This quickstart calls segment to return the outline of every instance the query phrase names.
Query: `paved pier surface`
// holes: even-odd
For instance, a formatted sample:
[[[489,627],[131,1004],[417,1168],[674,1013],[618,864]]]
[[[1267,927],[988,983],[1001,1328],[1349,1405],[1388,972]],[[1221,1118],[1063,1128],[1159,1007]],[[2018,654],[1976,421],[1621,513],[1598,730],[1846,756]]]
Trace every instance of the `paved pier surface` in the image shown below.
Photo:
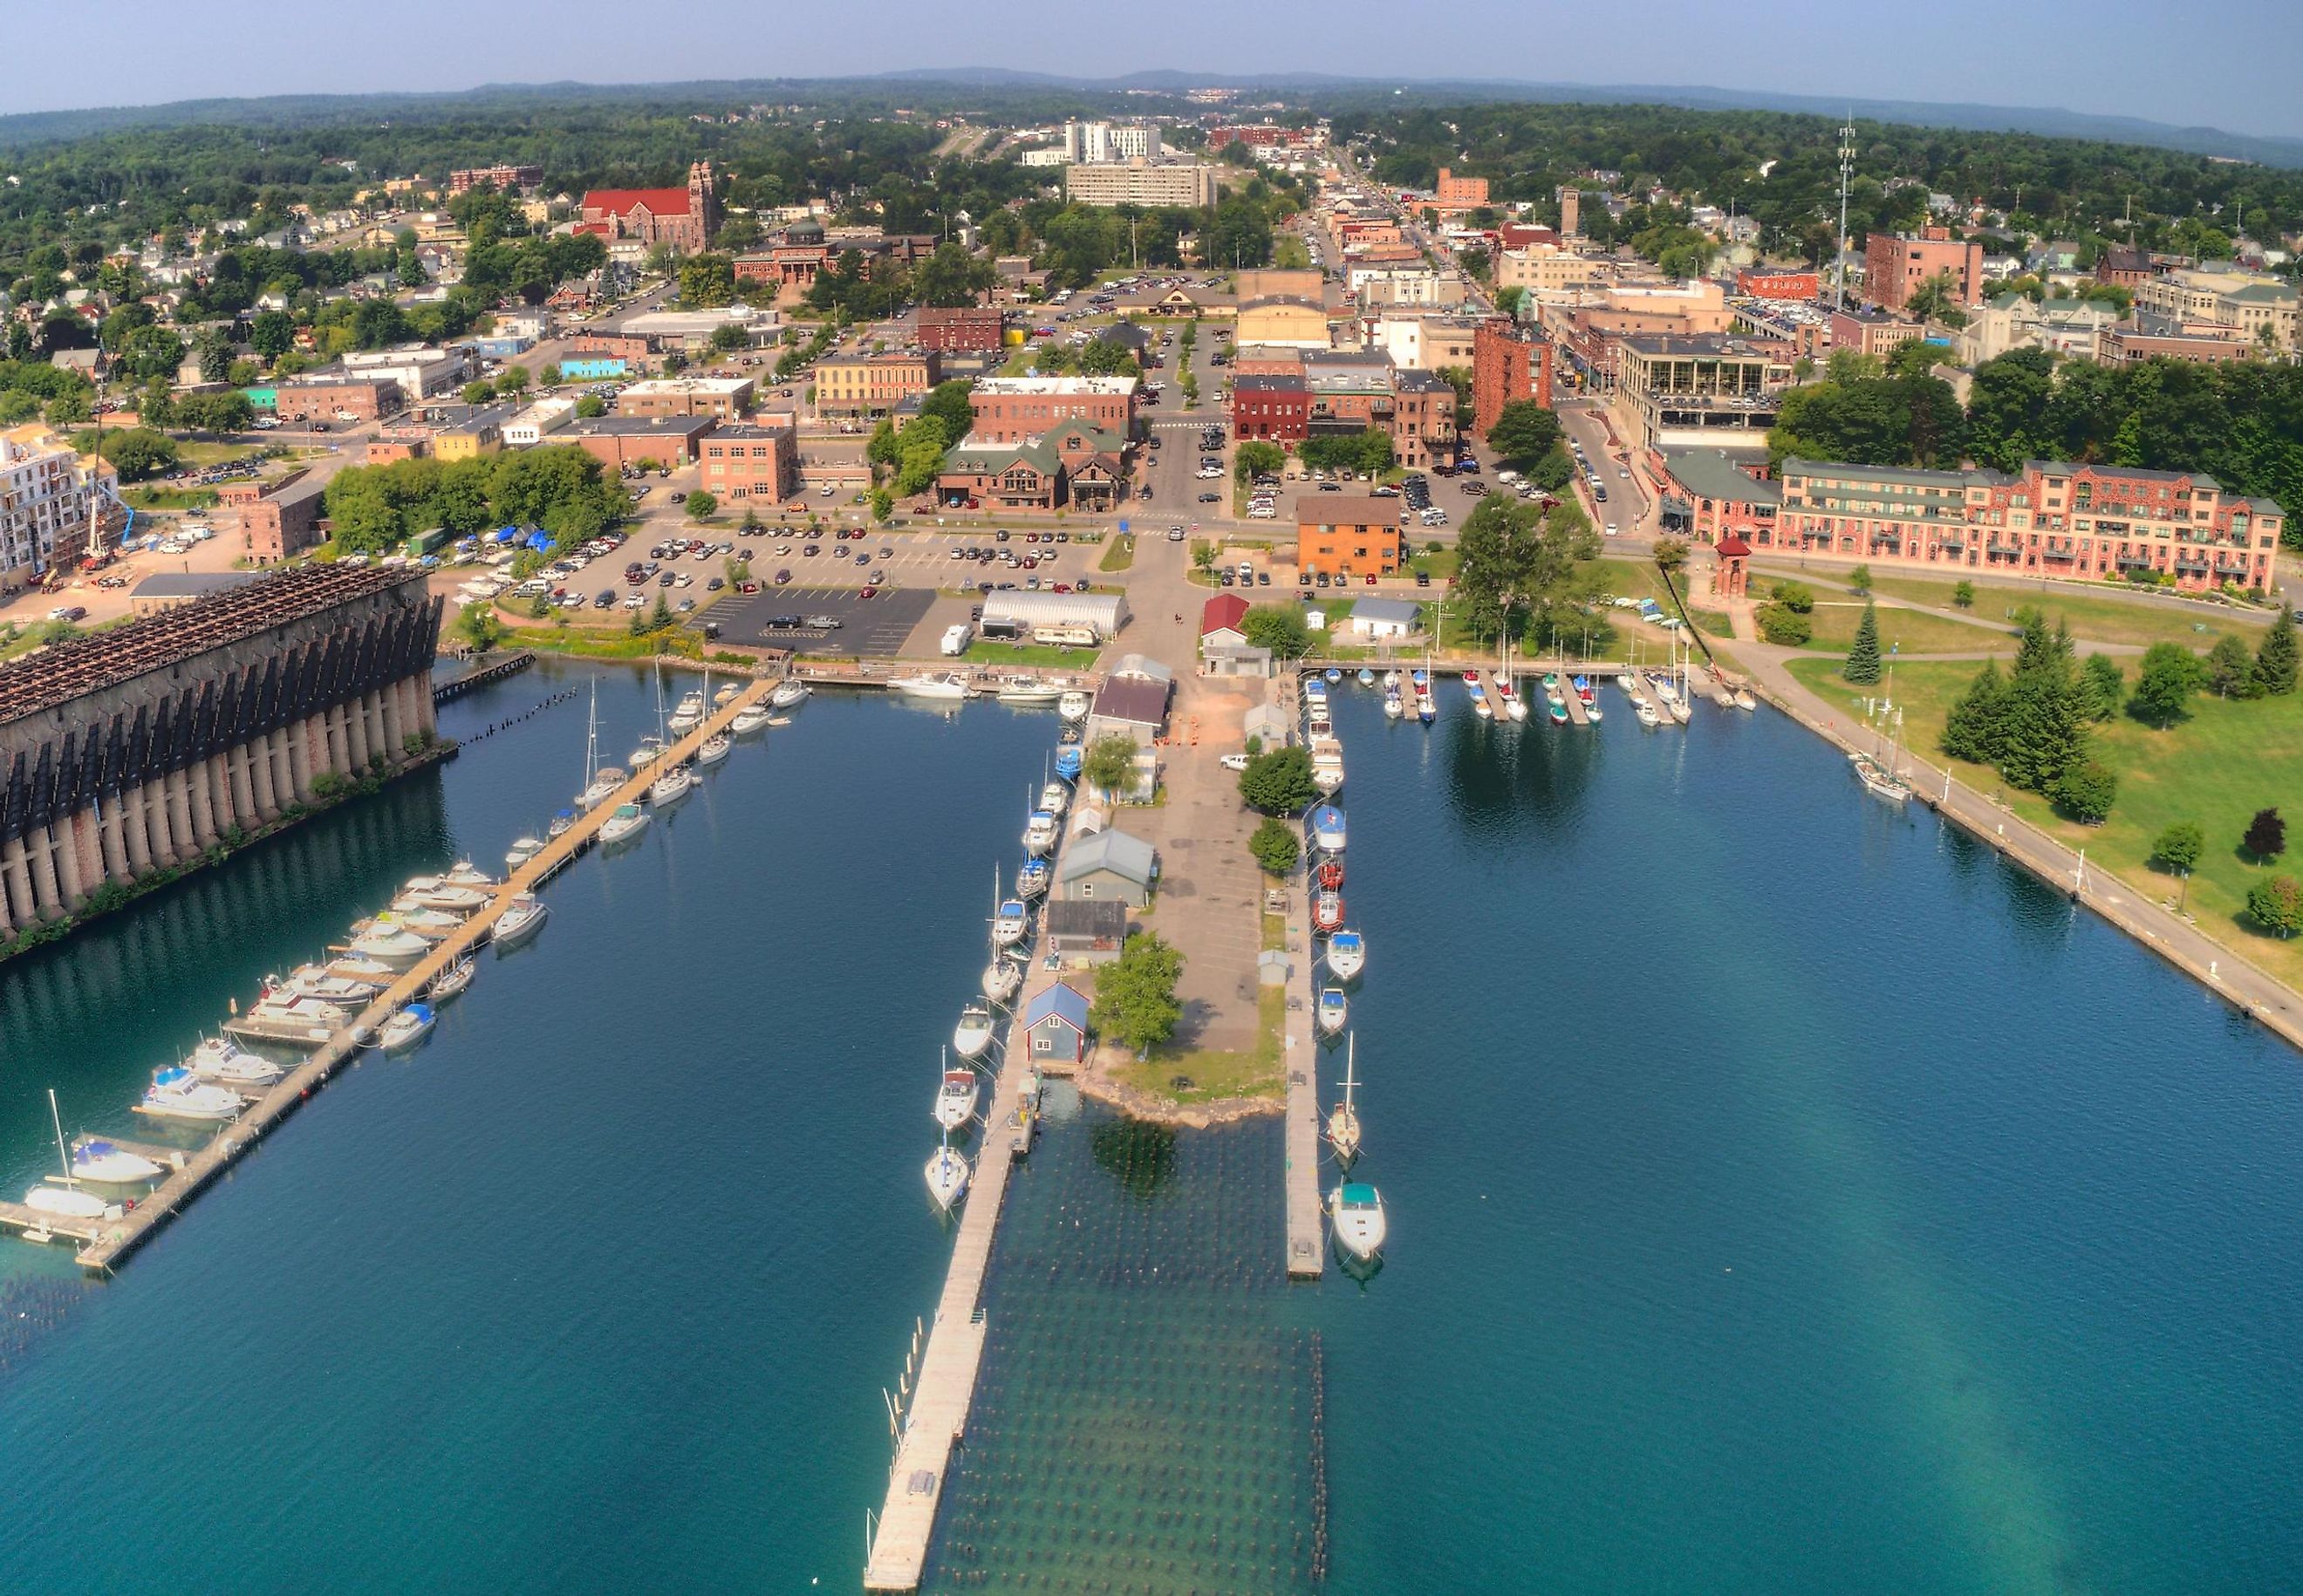
[[[360,1050],[352,1038],[360,1029],[376,1027],[404,1004],[418,998],[437,975],[483,943],[516,895],[539,885],[593,843],[598,828],[619,803],[638,801],[654,777],[675,761],[688,760],[706,738],[729,726],[738,710],[767,694],[774,684],[756,680],[670,749],[665,758],[631,778],[608,801],[586,813],[502,883],[491,901],[403,974],[309,1057],[266,1091],[204,1147],[182,1159],[173,1173],[122,1219],[104,1221],[77,1257],[90,1271],[108,1271],[164,1224],[237,1157],[296,1108]],[[21,1223],[0,1207],[0,1222]],[[81,1232],[49,1226],[55,1233],[80,1236]]]
[[[1291,1279],[1319,1280],[1324,1269],[1325,1247],[1319,1193],[1321,1156],[1319,1078],[1324,1057],[1315,1034],[1316,1001],[1325,968],[1309,927],[1309,879],[1289,892],[1286,945],[1289,959],[1288,1008],[1284,1025],[1282,1062],[1286,1083],[1285,1139],[1286,1271]],[[1307,859],[1311,854],[1308,826],[1305,836]]]

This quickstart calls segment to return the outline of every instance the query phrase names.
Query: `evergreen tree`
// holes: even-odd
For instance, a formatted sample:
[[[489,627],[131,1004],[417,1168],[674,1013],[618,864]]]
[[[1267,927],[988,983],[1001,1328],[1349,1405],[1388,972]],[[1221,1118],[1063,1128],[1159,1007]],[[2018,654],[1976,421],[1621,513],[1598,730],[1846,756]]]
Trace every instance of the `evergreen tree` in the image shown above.
[[[2206,668],[2206,685],[2219,698],[2253,698],[2261,693],[2255,684],[2255,657],[2238,633],[2225,633],[2220,637],[2207,657]]]
[[[1860,685],[1877,684],[1882,673],[1875,601],[1867,603],[1842,674],[1849,684]]]
[[[2123,673],[2116,661],[2106,654],[2092,654],[2085,659],[2081,677],[2081,689],[2085,710],[2089,719],[2101,722],[2112,720],[2124,706],[2126,693]]]
[[[2290,606],[2283,609],[2280,617],[2267,631],[2257,651],[2254,670],[2255,688],[2260,694],[2282,695],[2294,692],[2298,679],[2298,645],[2294,609]]]
[[[2086,735],[2079,691],[2069,653],[2054,647],[2051,640],[2044,657],[2030,668],[2018,668],[2010,687],[2000,756],[2002,773],[2013,786],[2044,794],[2052,792],[2059,777],[2085,756]]]
[[[2003,750],[2009,688],[1995,661],[1987,661],[1969,689],[1948,713],[1941,739],[1941,752],[1951,757],[1979,764],[1995,764]]]

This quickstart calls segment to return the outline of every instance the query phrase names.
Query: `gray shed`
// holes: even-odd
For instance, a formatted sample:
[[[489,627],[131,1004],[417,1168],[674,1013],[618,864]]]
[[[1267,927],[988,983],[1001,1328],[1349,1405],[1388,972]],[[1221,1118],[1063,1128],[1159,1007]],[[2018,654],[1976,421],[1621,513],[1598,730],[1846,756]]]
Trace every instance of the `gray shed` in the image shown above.
[[[1149,903],[1157,871],[1155,850],[1151,843],[1120,831],[1107,830],[1075,839],[1066,850],[1057,875],[1059,900],[1116,902],[1139,910]]]

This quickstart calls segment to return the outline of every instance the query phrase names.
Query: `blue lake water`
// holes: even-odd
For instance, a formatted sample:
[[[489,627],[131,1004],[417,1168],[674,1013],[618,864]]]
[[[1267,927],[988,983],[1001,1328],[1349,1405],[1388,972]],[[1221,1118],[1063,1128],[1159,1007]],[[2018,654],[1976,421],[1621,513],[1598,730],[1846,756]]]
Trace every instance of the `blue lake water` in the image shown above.
[[[1316,1456],[1325,1481],[1326,1588],[1345,1592],[2265,1592],[2303,1580],[2303,1406],[2290,1368],[2303,1333],[2303,1061],[2118,936],[1939,825],[1863,802],[1835,754],[1783,718],[1699,712],[1686,732],[1641,734],[1616,696],[1596,732],[1481,726],[1454,699],[1435,728],[1384,724],[1371,695],[1345,691],[1351,910],[1372,951],[1354,1008],[1371,1179],[1391,1205],[1389,1259],[1372,1281],[1278,1286],[1277,1130],[1185,1133],[1164,1153],[1092,1111],[1054,1129],[1022,1180],[994,1273],[986,1405],[951,1497],[966,1541],[939,1544],[940,1583],[1053,1590],[1303,1589]],[[956,718],[819,694],[623,855],[586,858],[555,884],[542,939],[485,968],[423,1050],[350,1071],[104,1286],[83,1285],[62,1250],[0,1245],[0,1588],[401,1591],[853,1589],[890,1455],[882,1404],[949,1251],[921,1184],[938,1046],[974,980],[993,861],[1012,869],[1025,782],[1036,781],[1055,721],[975,705]],[[578,785],[585,727],[580,698],[474,742],[449,766],[324,819],[0,972],[0,1172],[13,1189],[39,1175],[51,1084],[72,1127],[137,1133],[126,1109],[148,1071],[415,871],[468,853],[490,864]],[[449,706],[443,729],[465,735],[590,678],[539,671]],[[600,676],[611,758],[653,722],[644,678]]]

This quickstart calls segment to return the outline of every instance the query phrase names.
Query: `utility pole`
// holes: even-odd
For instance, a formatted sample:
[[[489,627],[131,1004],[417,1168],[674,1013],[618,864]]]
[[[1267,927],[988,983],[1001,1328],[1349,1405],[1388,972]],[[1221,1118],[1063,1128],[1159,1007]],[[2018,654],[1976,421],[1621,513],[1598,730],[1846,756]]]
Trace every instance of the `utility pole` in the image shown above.
[[[1841,128],[1838,152],[1840,167],[1839,218],[1834,281],[1835,300],[1838,308],[1843,312],[1846,307],[1844,283],[1847,247],[1847,217],[1850,189],[1855,151],[1851,106],[1846,123]]]

